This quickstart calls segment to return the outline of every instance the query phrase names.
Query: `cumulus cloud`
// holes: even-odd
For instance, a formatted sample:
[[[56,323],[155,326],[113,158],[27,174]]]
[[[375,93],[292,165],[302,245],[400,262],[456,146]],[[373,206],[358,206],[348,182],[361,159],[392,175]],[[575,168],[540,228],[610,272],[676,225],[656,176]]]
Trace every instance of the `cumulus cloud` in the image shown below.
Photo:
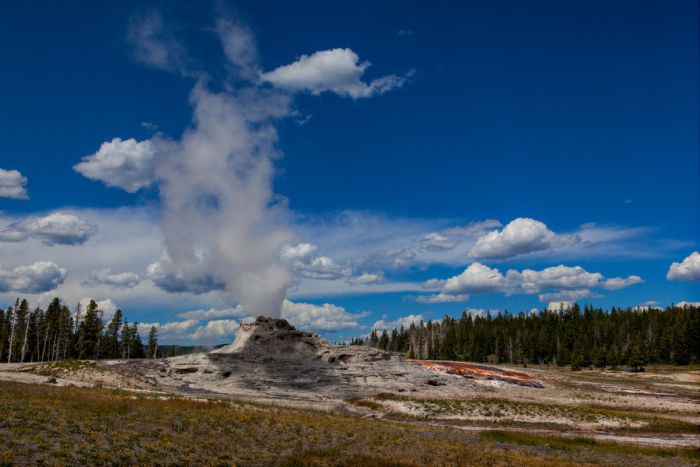
[[[558,302],[563,301],[572,302],[586,298],[597,296],[587,289],[575,289],[573,290],[565,290],[551,293],[543,294],[539,294],[539,300],[543,302]]]
[[[239,323],[233,320],[213,320],[208,322],[204,325],[200,326],[189,336],[192,340],[205,343],[209,343],[225,339],[229,341],[233,341],[236,332],[240,327]]]
[[[603,285],[605,289],[612,290],[616,290],[628,287],[629,286],[642,283],[645,281],[639,276],[635,275],[631,275],[626,278],[618,277],[606,279]]]
[[[202,294],[214,291],[225,289],[225,284],[212,276],[206,269],[206,263],[202,258],[200,261],[187,264],[175,265],[166,253],[160,259],[149,265],[146,271],[146,278],[150,279],[155,285],[166,292],[175,293],[185,293]]]
[[[389,263],[392,267],[399,268],[403,268],[409,266],[412,262],[416,255],[416,253],[410,249],[406,248],[398,248],[379,252],[371,256],[369,263]]]
[[[573,302],[584,298],[601,296],[590,290],[597,288],[614,290],[643,282],[640,276],[630,276],[626,278],[611,278],[606,280],[602,273],[590,272],[579,266],[570,266],[560,265],[539,270],[526,269],[521,271],[511,269],[504,275],[497,269],[474,262],[460,274],[444,280],[438,279],[430,279],[421,286],[425,289],[442,289],[439,294],[420,296],[416,300],[422,303],[433,303],[468,300],[470,294],[500,292],[508,294],[519,293],[532,294],[544,291],[538,298],[544,302],[557,302],[562,301]]]
[[[421,285],[422,290],[423,289],[431,289],[442,288],[446,282],[446,280],[442,279],[432,278],[427,280]]]
[[[118,187],[128,192],[133,193],[154,183],[154,173],[156,154],[156,149],[154,144],[151,140],[137,141],[133,138],[125,140],[115,138],[110,141],[102,143],[98,151],[94,154],[83,157],[82,161],[73,167],[75,171],[92,180],[100,181],[110,187]]]
[[[360,327],[358,320],[366,316],[367,312],[355,313],[348,313],[345,308],[327,303],[319,306],[307,303],[295,303],[285,299],[282,306],[282,317],[286,319],[296,326],[302,328],[308,328],[331,331]]]
[[[26,191],[27,178],[22,175],[18,170],[6,170],[0,168],[0,197],[24,200],[29,198],[29,197]]]
[[[442,251],[451,250],[456,247],[456,242],[452,241],[447,237],[437,232],[433,232],[428,234],[420,240],[420,244],[423,249],[431,251]]]
[[[0,241],[9,242],[21,242],[33,237],[48,245],[77,245],[85,243],[89,238],[96,234],[98,230],[97,226],[93,225],[73,214],[57,212],[41,217],[29,217],[10,224],[0,231]]]
[[[280,88],[296,92],[303,91],[318,94],[329,91],[345,97],[350,97],[354,99],[372,97],[402,86],[406,82],[406,78],[395,75],[388,75],[374,80],[368,83],[361,80],[362,76],[370,65],[367,61],[360,63],[358,54],[348,48],[338,48],[316,52],[310,55],[303,55],[296,61],[288,65],[281,66],[260,76],[262,80]]]
[[[479,237],[483,235],[487,232],[502,226],[500,221],[493,219],[488,219],[481,221],[474,221],[462,226],[450,227],[443,230],[444,235],[468,237]]]
[[[447,279],[443,287],[443,292],[453,295],[495,292],[503,289],[505,285],[505,278],[497,269],[489,267],[475,261],[460,274]]]
[[[240,305],[235,307],[215,308],[194,310],[178,313],[178,317],[188,319],[201,320],[203,321],[224,318],[238,318],[246,316],[247,314]]]
[[[113,300],[108,298],[103,300],[95,300],[98,307],[98,312],[102,312],[102,319],[107,321],[111,319],[114,314],[119,308]],[[94,298],[88,297],[84,297],[79,300],[80,309],[84,313],[88,306],[90,302]]]
[[[546,310],[553,312],[559,312],[564,311],[572,307],[574,303],[567,301],[554,301],[547,304]]]
[[[352,273],[352,268],[340,265],[330,258],[326,256],[319,256],[310,261],[310,262],[298,264],[295,268],[295,272],[297,272],[303,277],[314,279],[332,280],[344,277],[349,277]]]
[[[500,231],[492,231],[478,238],[469,253],[470,257],[482,259],[503,259],[553,248],[559,246],[575,243],[581,240],[574,236],[564,236],[555,234],[542,222],[528,218],[517,218],[509,223]]]
[[[680,263],[676,262],[672,263],[667,273],[666,278],[669,280],[695,282],[700,281],[700,252],[694,251]]]
[[[282,261],[286,264],[300,277],[312,279],[329,280],[334,280],[352,275],[352,268],[337,264],[334,260],[327,256],[320,256],[314,257],[313,255],[317,249],[315,245],[307,243],[300,243],[294,246],[286,245],[282,250],[281,257]]]
[[[400,317],[394,320],[387,321],[386,317],[382,319],[377,321],[372,325],[372,329],[381,330],[391,330],[400,328],[402,326],[406,329],[410,327],[412,322],[417,327],[424,319],[421,314],[413,315],[415,314],[411,314],[404,317]]]
[[[281,256],[283,260],[291,262],[303,260],[310,258],[317,249],[315,245],[308,243],[301,243],[292,246],[288,245],[283,248]]]
[[[675,306],[680,308],[691,307],[700,307],[700,302],[681,301],[681,302],[676,303]]]
[[[468,308],[462,311],[464,312],[462,313],[475,317],[485,318],[489,316],[493,318],[497,317],[501,311],[497,309],[470,308]]]
[[[347,280],[349,284],[354,286],[361,285],[380,284],[384,282],[384,273],[380,271],[375,273],[364,273],[359,276]]]
[[[181,334],[199,326],[199,321],[195,319],[187,319],[182,321],[169,322],[162,325],[158,325],[159,330],[162,334],[168,336]]]
[[[659,302],[654,300],[650,300],[642,303],[636,306],[634,309],[640,311],[653,310],[651,309],[657,310],[661,310],[662,308],[659,304]]]
[[[514,270],[509,270],[507,274],[507,278],[510,283],[516,284],[520,287],[527,293],[535,293],[541,290],[554,289],[576,289],[593,288],[598,287],[603,279],[602,273],[591,273],[579,266],[572,267],[563,265],[550,267],[540,271],[526,269],[521,272]]]
[[[0,292],[40,293],[49,291],[54,289],[63,283],[67,275],[67,270],[50,261],[40,261],[26,266],[18,266],[12,269],[4,269],[0,267]]]
[[[430,295],[421,295],[416,297],[415,300],[420,303],[425,303],[430,304],[439,303],[462,302],[469,300],[469,295],[463,294],[454,295],[441,292],[442,293]]]
[[[112,273],[112,270],[108,268],[104,268],[104,269],[92,271],[85,282],[86,285],[107,285],[116,288],[128,289],[136,286],[140,282],[140,278],[138,274],[130,272],[118,273]]]

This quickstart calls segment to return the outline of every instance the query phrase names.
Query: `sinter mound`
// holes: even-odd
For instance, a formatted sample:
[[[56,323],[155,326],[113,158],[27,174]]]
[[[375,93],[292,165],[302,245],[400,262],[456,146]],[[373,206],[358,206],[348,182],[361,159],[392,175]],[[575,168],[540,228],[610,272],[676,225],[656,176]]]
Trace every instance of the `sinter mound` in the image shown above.
[[[235,340],[233,343],[216,350],[210,353],[233,354],[262,355],[267,357],[288,358],[314,358],[320,350],[324,350],[327,346],[316,333],[305,332],[297,330],[284,319],[278,319],[262,317],[258,317],[254,323],[242,323]]]
[[[389,352],[365,346],[333,345],[321,339],[318,334],[297,330],[284,319],[258,317],[254,322],[242,324],[234,343],[211,352],[191,354],[167,359],[124,363],[131,372],[137,372],[159,387],[192,392],[202,391],[260,398],[337,399],[368,396],[380,392],[395,392],[418,393],[423,396],[439,396],[443,393],[453,393],[478,383],[479,376],[459,375],[453,372],[427,367],[405,358],[401,353]]]

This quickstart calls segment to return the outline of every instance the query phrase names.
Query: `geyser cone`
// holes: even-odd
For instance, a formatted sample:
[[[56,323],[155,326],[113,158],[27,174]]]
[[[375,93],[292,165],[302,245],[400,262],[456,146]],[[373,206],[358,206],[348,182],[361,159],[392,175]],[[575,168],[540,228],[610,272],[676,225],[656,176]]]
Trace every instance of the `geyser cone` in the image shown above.
[[[263,356],[281,358],[314,358],[326,345],[316,333],[300,331],[290,324],[287,320],[260,316],[254,322],[242,323],[235,340],[232,344],[223,347],[211,353],[236,354],[254,357]]]

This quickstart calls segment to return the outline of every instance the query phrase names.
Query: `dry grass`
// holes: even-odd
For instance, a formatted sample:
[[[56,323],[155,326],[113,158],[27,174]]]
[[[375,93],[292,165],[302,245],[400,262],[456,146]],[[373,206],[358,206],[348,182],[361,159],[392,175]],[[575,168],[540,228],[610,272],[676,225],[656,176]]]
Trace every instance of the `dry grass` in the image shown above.
[[[199,401],[177,398],[167,400],[115,390],[47,386],[0,382],[0,464],[103,464],[279,465],[569,465],[573,462],[598,462],[599,458],[591,456],[589,446],[577,446],[566,452],[514,442],[504,447],[502,440],[482,439],[477,435],[447,428],[423,426],[419,424],[367,419],[347,415],[231,402]],[[654,464],[667,461],[662,457],[648,457],[649,453],[606,452],[604,461],[620,464]]]
[[[513,420],[517,416],[534,419],[557,418],[569,420],[575,423],[589,423],[616,422],[620,424],[619,428],[607,427],[608,431],[620,434],[629,433],[697,433],[700,429],[698,425],[685,421],[627,410],[590,405],[573,405],[516,401],[499,398],[482,398],[466,400],[442,399],[422,399],[391,393],[380,393],[372,398],[352,401],[355,405],[359,405],[381,411],[385,409],[381,401],[397,401],[406,403],[410,407],[416,407],[422,415],[413,416],[402,413],[390,413],[389,416],[400,418],[439,419],[444,416],[464,415],[465,420],[487,417],[490,422],[482,422],[488,425],[507,424],[511,426],[546,428],[566,428],[566,426],[558,426],[554,423],[531,423]]]
[[[631,454],[671,458],[680,457],[700,461],[700,454],[695,450],[651,448],[603,442],[585,438],[572,438],[557,436],[548,436],[536,435],[519,432],[489,431],[481,433],[482,439],[504,443],[513,443],[536,447],[544,447],[551,450],[572,451],[583,449],[600,453]]]

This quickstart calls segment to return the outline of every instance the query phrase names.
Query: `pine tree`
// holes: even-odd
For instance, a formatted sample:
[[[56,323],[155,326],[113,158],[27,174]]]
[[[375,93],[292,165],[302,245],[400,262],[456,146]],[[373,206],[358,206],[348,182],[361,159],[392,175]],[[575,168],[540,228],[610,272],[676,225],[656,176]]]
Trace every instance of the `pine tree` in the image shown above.
[[[386,330],[383,330],[380,338],[379,339],[378,347],[383,350],[388,350],[389,338]]]
[[[150,329],[148,340],[148,353],[147,357],[153,359],[157,358],[158,348],[158,334],[157,327],[153,324]]]
[[[644,367],[645,363],[639,345],[636,345],[632,348],[628,364],[629,362],[630,369],[634,372],[644,371]]]
[[[110,358],[116,359],[120,356],[119,334],[122,324],[122,311],[118,308],[107,326],[107,332],[105,341],[106,351]]]
[[[101,330],[101,321],[98,314],[99,309],[97,303],[92,299],[86,309],[83,321],[79,324],[78,333],[78,346],[77,351],[79,359],[88,358],[94,358],[97,354],[99,337]]]

